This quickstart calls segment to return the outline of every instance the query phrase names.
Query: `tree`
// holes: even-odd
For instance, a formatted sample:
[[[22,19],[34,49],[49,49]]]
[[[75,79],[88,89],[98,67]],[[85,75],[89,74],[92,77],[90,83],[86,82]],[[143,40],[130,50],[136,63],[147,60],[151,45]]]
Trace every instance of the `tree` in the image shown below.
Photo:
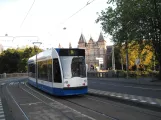
[[[7,73],[22,72],[27,72],[27,62],[30,57],[35,55],[37,50],[38,53],[42,51],[42,50],[38,48],[34,48],[30,47],[31,48],[19,49],[8,49],[2,52],[2,54],[0,56],[0,65],[1,65],[0,69],[0,73],[5,73],[3,72]]]
[[[109,7],[105,10],[101,12],[101,16],[100,14],[97,19],[96,22],[100,22],[105,33],[109,33],[113,37],[113,41],[117,44],[121,44],[126,43],[126,50],[128,50],[128,45],[127,43],[134,40],[144,47],[145,47],[146,44],[150,45],[154,50],[155,55],[160,67],[159,71],[160,79],[161,79],[161,28],[161,1],[159,0],[110,0],[109,3],[113,3],[114,7]],[[144,39],[144,43],[142,42]]]

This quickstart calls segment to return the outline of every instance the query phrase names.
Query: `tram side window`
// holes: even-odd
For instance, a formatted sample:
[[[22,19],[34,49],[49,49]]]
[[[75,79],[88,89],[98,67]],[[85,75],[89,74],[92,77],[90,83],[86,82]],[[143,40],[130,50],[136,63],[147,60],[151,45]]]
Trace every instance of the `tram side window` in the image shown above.
[[[38,79],[45,80],[43,81],[48,81],[48,76],[47,69],[48,65],[47,64],[47,60],[45,61],[39,61],[38,64]]]
[[[52,82],[52,59],[50,60],[48,60],[48,81],[51,82]]]
[[[34,79],[35,75],[35,64],[33,63],[29,64],[28,67],[29,77],[33,77]]]
[[[54,82],[58,83],[62,83],[61,74],[59,62],[57,58],[55,59],[53,59],[53,72],[54,78]]]

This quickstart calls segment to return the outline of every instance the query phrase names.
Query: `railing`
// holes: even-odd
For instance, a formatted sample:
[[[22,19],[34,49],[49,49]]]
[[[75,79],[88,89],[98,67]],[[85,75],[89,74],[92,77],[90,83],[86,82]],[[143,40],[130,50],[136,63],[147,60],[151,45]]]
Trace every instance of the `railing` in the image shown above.
[[[93,73],[91,70],[89,73],[88,71],[87,77],[90,78],[126,78],[127,76],[127,72],[125,71],[110,71],[106,72],[108,71],[104,72],[97,72],[93,71]],[[159,73],[158,71],[154,72],[141,71],[137,72],[133,71],[130,71],[128,75],[129,78],[136,78],[134,79],[141,78],[157,78]]]
[[[12,78],[19,77],[27,77],[28,75],[28,73],[12,73],[8,74],[5,73],[1,74],[0,75],[0,79]]]

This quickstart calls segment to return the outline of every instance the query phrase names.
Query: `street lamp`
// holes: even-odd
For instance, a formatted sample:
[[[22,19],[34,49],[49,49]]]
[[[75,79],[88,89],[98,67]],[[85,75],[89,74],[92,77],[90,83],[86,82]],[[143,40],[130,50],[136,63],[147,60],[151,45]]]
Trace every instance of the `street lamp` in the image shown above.
[[[36,76],[35,74],[36,80],[36,87],[38,84],[38,76],[37,71],[38,71],[37,58],[37,54],[38,50],[37,52],[36,47],[38,47],[43,43],[41,42],[33,42],[35,53],[36,51],[36,65],[35,70]]]

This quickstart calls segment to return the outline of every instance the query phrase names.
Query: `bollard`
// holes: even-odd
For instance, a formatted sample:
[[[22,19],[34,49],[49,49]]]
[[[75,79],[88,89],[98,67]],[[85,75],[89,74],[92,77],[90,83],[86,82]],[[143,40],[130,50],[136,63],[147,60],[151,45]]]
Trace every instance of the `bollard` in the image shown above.
[[[3,73],[3,78],[6,78],[6,73]]]

